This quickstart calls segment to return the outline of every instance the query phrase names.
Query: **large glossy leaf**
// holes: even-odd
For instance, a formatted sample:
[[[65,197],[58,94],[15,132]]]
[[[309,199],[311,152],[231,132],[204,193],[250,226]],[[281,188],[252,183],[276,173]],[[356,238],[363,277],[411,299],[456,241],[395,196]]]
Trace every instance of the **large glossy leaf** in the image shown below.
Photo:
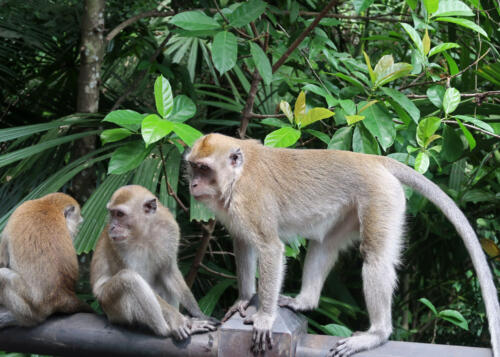
[[[348,125],[351,125],[357,122],[361,121],[365,119],[365,116],[363,115],[347,115],[345,116]]]
[[[474,16],[474,14],[470,8],[466,4],[459,0],[440,0],[438,8],[436,12],[432,14],[432,17],[443,16]]]
[[[488,38],[488,36],[486,32],[480,26],[473,22],[469,20],[460,18],[448,17],[439,17],[435,19],[437,21],[450,22],[470,29],[479,33],[485,37]]]
[[[446,90],[446,91],[443,98],[443,108],[446,114],[450,114],[451,113],[456,109],[460,102],[460,97],[461,99],[460,92],[456,89],[452,87],[451,87]]]
[[[458,118],[455,118],[455,119],[459,125],[469,145],[471,151],[472,150],[474,149],[476,145],[476,141],[471,133],[461,122]]]
[[[331,111],[325,108],[312,108],[304,115],[299,116],[297,122],[297,123],[301,129],[317,121],[328,118],[334,115],[334,112]]]
[[[469,330],[467,322],[463,316],[459,311],[447,309],[439,312],[438,315],[441,318],[452,323],[457,326],[463,329],[468,331]]]
[[[464,149],[462,141],[459,134],[451,126],[445,125],[443,132],[443,142],[442,149],[441,153],[444,159],[450,162],[456,161],[462,154]]]
[[[415,160],[415,170],[420,173],[423,174],[428,170],[430,162],[429,155],[425,152],[420,151],[417,156]]]
[[[344,337],[348,337],[352,335],[352,331],[348,328],[345,326],[331,323],[331,324],[324,325],[323,327],[330,335],[335,336]]]
[[[43,151],[68,142],[71,142],[84,137],[94,135],[100,133],[99,129],[94,131],[91,131],[75,134],[64,136],[54,139],[49,140],[21,149],[1,155],[0,156],[0,167],[3,167],[7,165],[20,160],[29,156],[39,153]]]
[[[423,2],[428,14],[431,14],[437,11],[438,10],[439,0],[423,0]]]
[[[376,154],[376,155],[380,154],[380,149],[378,144],[375,138],[371,135],[369,131],[365,129],[362,125],[357,125],[354,130],[354,133],[352,139],[352,147],[353,151],[358,152],[370,154]]]
[[[412,40],[415,46],[420,53],[424,54],[424,50],[422,41],[419,34],[417,32],[412,26],[406,23],[402,22],[401,25],[408,34]]]
[[[426,94],[428,98],[434,106],[439,107],[437,108],[442,108],[442,103],[445,92],[445,88],[443,86],[439,85],[434,85],[436,86],[432,86],[427,89]]]
[[[431,41],[428,32],[427,28],[425,32],[425,33],[422,39],[423,49],[424,52],[422,52],[426,55],[429,53],[430,49],[430,45]]]
[[[261,0],[251,0],[244,3],[237,7],[228,17],[229,25],[235,27],[240,27],[244,26],[257,19],[265,10],[267,6],[267,3]]]
[[[132,170],[139,166],[149,153],[152,147],[146,148],[142,140],[136,140],[138,141],[133,141],[119,148],[113,153],[108,166],[108,174],[122,174]]]
[[[115,129],[111,129],[102,131],[100,135],[100,137],[102,144],[104,144],[118,141],[128,137],[133,134],[130,130],[123,128],[117,128]]]
[[[106,115],[103,121],[110,122],[132,131],[137,132],[141,126],[141,123],[144,116],[132,110],[115,110]]]
[[[161,119],[158,115],[154,114],[150,114],[143,119],[141,130],[142,136],[146,146],[148,146],[160,140],[169,134],[173,129],[173,123],[168,120]]]
[[[130,179],[132,173],[128,173],[121,175],[110,175],[98,186],[96,190],[85,203],[82,208],[82,216],[84,217],[84,221],[74,241],[75,248],[78,254],[87,253],[93,250],[100,235],[106,223],[107,217],[106,203],[108,202],[114,192],[120,187],[126,184]]]
[[[300,131],[290,127],[285,127],[280,129],[279,129],[272,132],[267,135],[264,140],[264,145],[271,147],[288,147],[294,145],[300,137],[301,135]]]
[[[191,147],[197,139],[203,136],[201,132],[194,128],[186,124],[182,123],[174,123],[173,130],[187,145]]]
[[[413,67],[407,63],[394,63],[392,55],[384,55],[379,61],[375,67],[374,72],[376,79],[375,83],[375,87],[381,86],[392,81],[393,81],[410,73]]]
[[[420,112],[413,102],[407,98],[404,94],[398,91],[391,88],[385,88],[381,88],[383,92],[394,100],[404,108],[408,113],[411,117],[415,123],[418,123],[420,116]]]
[[[305,92],[301,91],[298,96],[295,103],[294,108],[294,115],[296,123],[298,121],[300,116],[305,115],[306,109],[306,105]]]
[[[436,317],[437,314],[437,311],[433,303],[426,298],[421,298],[417,300],[422,303],[428,307],[433,313]]]
[[[462,115],[454,115],[454,117],[460,119],[460,120],[468,122],[475,125],[476,126],[489,132],[493,133],[495,132],[493,128],[490,125],[483,121],[475,118],[473,117]]]
[[[347,151],[351,149],[352,138],[353,134],[353,127],[342,127],[337,130],[332,137],[328,145],[328,149],[341,150],[345,150]]]
[[[280,103],[280,107],[281,111],[285,114],[289,121],[293,124],[294,119],[290,104],[287,102],[282,100]]]
[[[392,116],[379,104],[375,104],[366,109],[363,113],[367,117],[363,120],[363,124],[373,136],[377,138],[380,144],[384,150],[387,150],[393,143],[396,136],[396,132],[394,123],[392,120]]]
[[[268,58],[265,53],[260,46],[255,43],[251,42],[250,47],[251,54],[258,71],[262,78],[265,84],[269,85],[272,80],[272,68]]]
[[[173,108],[171,116],[169,118],[170,121],[175,122],[184,122],[189,119],[193,117],[196,113],[196,106],[194,102],[190,98],[185,95],[179,95],[174,98],[173,103]]]
[[[365,51],[363,51],[363,53],[365,60],[366,66],[367,64],[368,71],[370,78],[372,84],[374,84],[376,80],[376,77],[372,68],[369,56],[367,55]]]
[[[441,119],[437,117],[429,117],[420,121],[417,128],[416,138],[417,142],[421,147],[425,147],[426,142],[439,128],[441,124]]]
[[[161,75],[156,79],[154,86],[154,92],[156,108],[158,112],[162,118],[166,118],[171,112],[173,108],[173,99],[172,90],[169,81]]]
[[[428,56],[430,57],[434,55],[452,48],[458,48],[461,46],[456,43],[443,43],[434,47],[429,51]]]
[[[212,49],[212,58],[216,69],[222,74],[229,70],[233,68],[236,63],[237,55],[237,37],[230,32],[226,31],[222,31],[217,34],[214,38]]]
[[[216,30],[220,28],[219,23],[212,18],[200,11],[185,11],[187,12],[182,12],[174,16],[170,19],[170,23],[189,31],[203,31]]]

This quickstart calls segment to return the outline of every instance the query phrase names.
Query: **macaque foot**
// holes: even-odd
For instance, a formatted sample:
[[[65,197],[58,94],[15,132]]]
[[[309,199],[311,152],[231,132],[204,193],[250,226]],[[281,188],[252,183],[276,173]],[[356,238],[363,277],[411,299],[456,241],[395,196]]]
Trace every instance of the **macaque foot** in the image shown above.
[[[271,350],[273,346],[272,327],[275,319],[272,315],[257,312],[251,316],[244,320],[244,324],[253,324],[252,349],[251,347],[253,353],[256,354],[263,352],[267,350]]]
[[[373,348],[378,346],[386,342],[388,337],[384,337],[381,333],[365,332],[355,332],[352,336],[338,341],[336,345],[331,349],[327,355],[327,357],[347,357],[357,352]]]
[[[290,297],[288,296],[280,295],[279,299],[278,300],[278,305],[281,307],[285,307],[290,309],[296,312],[311,310],[315,308],[315,304],[306,301],[299,295],[295,298]]]
[[[192,322],[191,320],[181,315],[183,319],[178,319],[178,321],[172,322],[169,323],[171,327],[171,333],[175,340],[182,340],[187,339],[190,335],[191,334]]]
[[[239,312],[239,313],[241,317],[246,317],[246,310],[250,304],[250,300],[248,300],[238,299],[230,308],[225,315],[222,320],[222,323],[226,322],[234,313]]]
[[[201,333],[212,331],[215,331],[220,323],[216,319],[212,319],[217,321],[215,322],[210,319],[204,319],[192,318],[191,321],[190,334]]]

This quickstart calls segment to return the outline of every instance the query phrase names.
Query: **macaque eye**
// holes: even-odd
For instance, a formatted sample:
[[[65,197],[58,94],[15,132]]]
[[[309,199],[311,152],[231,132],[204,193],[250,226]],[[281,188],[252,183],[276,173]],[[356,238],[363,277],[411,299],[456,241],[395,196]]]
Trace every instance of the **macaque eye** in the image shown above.
[[[118,210],[116,211],[115,212],[115,216],[118,217],[123,217],[125,215],[124,212]]]
[[[208,171],[210,168],[206,165],[202,164],[199,166],[200,170],[204,171]]]

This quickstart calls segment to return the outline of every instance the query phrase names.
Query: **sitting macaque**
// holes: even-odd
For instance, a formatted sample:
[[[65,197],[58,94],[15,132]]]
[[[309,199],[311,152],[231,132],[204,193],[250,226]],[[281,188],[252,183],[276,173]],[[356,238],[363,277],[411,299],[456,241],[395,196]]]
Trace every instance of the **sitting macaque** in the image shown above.
[[[145,326],[161,337],[173,335],[175,339],[185,339],[193,333],[212,331],[216,329],[217,321],[204,315],[187,285],[177,265],[177,254],[180,234],[178,225],[172,215],[148,189],[137,185],[123,186],[115,192],[107,206],[110,216],[110,222],[101,235],[96,247],[91,264],[91,284],[94,293],[111,323]],[[179,301],[193,318],[186,317],[178,311]]]
[[[42,322],[53,313],[72,313],[80,311],[92,311],[91,307],[77,298],[75,291],[75,284],[78,278],[78,262],[72,239],[76,236],[78,226],[82,221],[79,204],[71,196],[61,193],[52,193],[41,198],[24,202],[11,215],[2,234],[0,249],[0,328],[10,326],[32,326]]]

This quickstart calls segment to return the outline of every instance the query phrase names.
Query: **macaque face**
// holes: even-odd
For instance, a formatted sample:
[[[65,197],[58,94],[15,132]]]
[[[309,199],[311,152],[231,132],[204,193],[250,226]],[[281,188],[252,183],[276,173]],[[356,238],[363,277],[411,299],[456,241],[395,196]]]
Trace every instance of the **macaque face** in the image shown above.
[[[188,161],[189,166],[188,170],[190,179],[190,192],[195,199],[202,201],[211,199],[218,194],[217,185],[216,173],[214,168],[208,165],[208,163],[201,161],[196,162],[194,161]]]
[[[131,236],[133,224],[132,220],[126,207],[118,206],[114,207],[109,207],[110,220],[108,230],[108,234],[113,242],[122,242],[127,240]]]

